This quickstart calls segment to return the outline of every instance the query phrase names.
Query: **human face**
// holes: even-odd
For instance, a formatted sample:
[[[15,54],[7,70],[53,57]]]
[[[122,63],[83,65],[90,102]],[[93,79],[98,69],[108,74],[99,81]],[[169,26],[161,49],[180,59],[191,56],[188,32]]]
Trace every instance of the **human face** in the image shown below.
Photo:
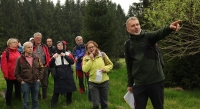
[[[31,42],[34,43],[34,39],[32,39]]]
[[[38,35],[34,37],[34,42],[37,44],[41,44],[42,38],[40,35]]]
[[[139,35],[141,31],[141,29],[140,24],[138,20],[129,20],[127,24],[127,31],[132,34],[135,35]]]
[[[31,43],[27,45],[26,45],[24,49],[24,52],[29,55],[33,53],[33,44]]]
[[[76,39],[76,43],[79,45],[83,44],[83,39],[79,37],[79,38]]]
[[[58,51],[59,50],[63,50],[63,42],[62,44],[61,42],[57,44]]]
[[[67,49],[67,45],[64,45],[65,51]]]
[[[51,39],[47,39],[46,43],[50,48],[52,45],[52,40]]]
[[[96,49],[97,50],[96,46],[92,43],[89,43],[87,46],[87,50],[89,54],[92,54],[90,53],[95,54]]]
[[[18,41],[17,40],[13,40],[9,45],[10,48],[18,48]]]

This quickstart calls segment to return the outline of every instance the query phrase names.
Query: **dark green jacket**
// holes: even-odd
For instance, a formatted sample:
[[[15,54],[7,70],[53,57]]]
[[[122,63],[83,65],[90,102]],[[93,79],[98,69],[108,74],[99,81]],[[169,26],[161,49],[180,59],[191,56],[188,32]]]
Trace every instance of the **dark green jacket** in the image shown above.
[[[130,87],[134,85],[132,84],[139,85],[145,85],[155,83],[164,80],[165,78],[160,61],[159,53],[155,46],[156,42],[157,42],[165,37],[170,34],[173,30],[168,27],[170,26],[167,26],[163,28],[156,31],[148,32],[140,31],[142,32],[138,35],[134,35],[130,34],[130,39],[125,42],[125,59],[127,68],[128,80],[128,86]]]

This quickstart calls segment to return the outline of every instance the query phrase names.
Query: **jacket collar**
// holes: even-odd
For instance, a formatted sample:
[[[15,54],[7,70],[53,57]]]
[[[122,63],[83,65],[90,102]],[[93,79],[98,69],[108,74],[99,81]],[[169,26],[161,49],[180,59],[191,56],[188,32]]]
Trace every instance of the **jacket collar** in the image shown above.
[[[130,39],[133,40],[139,39],[140,37],[144,35],[145,31],[143,30],[142,29],[139,35],[129,34]]]

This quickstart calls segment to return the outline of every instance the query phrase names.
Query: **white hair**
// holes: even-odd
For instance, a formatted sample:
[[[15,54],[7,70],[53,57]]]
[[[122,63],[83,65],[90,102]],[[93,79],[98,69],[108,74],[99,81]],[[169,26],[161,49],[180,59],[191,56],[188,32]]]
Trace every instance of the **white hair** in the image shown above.
[[[23,50],[29,45],[33,45],[33,43],[31,42],[25,42],[23,45]]]
[[[12,43],[16,41],[18,42],[18,39],[14,38],[10,38],[9,40],[8,38],[7,45],[8,46]]]
[[[82,36],[78,36],[75,38],[75,42],[78,38],[81,38],[83,40]]]
[[[40,32],[36,32],[36,34],[35,32],[33,36],[35,39],[36,36],[40,36],[42,39],[42,34]]]
[[[126,27],[128,23],[130,20],[138,20],[138,18],[136,17],[129,17],[126,22]]]

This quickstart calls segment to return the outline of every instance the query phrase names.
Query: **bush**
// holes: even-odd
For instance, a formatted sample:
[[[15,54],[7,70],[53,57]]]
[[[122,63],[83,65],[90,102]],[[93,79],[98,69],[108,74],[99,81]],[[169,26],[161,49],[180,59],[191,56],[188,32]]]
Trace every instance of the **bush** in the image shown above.
[[[186,57],[179,59],[175,59],[166,64],[165,72],[166,78],[165,85],[168,87],[174,87],[179,86],[185,89],[192,89],[200,87],[200,71],[199,62],[199,58],[198,58],[200,54],[196,54],[196,55]]]

